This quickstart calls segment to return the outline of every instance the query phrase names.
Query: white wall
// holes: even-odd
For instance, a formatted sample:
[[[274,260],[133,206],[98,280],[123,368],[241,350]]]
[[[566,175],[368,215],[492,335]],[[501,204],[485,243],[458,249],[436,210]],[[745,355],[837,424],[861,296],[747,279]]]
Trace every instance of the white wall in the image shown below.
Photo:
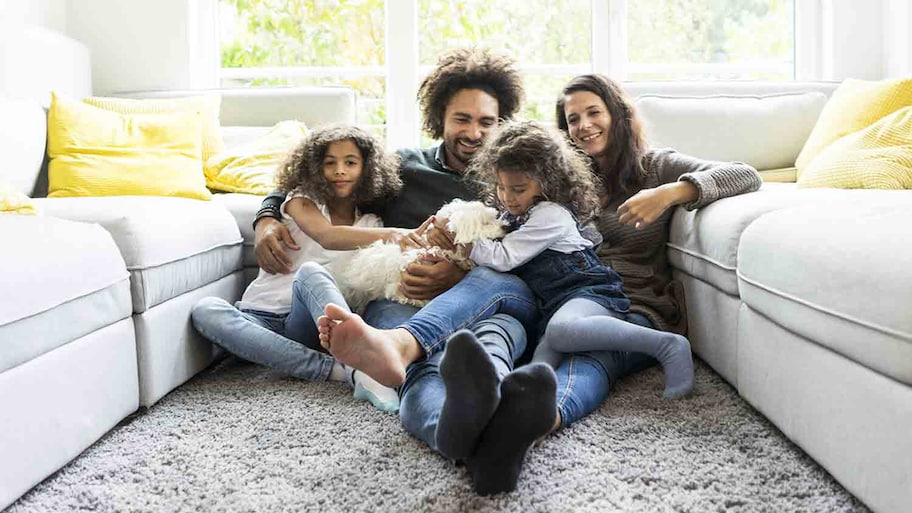
[[[13,25],[24,24],[35,25],[51,29],[58,32],[65,32],[66,26],[66,0],[0,0],[0,23],[8,23]]]
[[[208,13],[206,3],[214,0],[69,0],[66,24],[68,35],[86,44],[91,49],[92,61],[93,89],[96,94],[142,90],[185,89],[213,86],[215,78],[212,66],[218,61],[207,58],[207,52],[216,50],[213,26],[200,13]]]
[[[912,35],[910,35],[910,27],[912,27],[912,6],[908,0],[886,0],[884,8],[884,35],[883,39],[884,55],[884,78],[890,78],[907,77],[912,76]]]
[[[886,0],[821,0],[821,45],[820,80],[841,80],[850,77],[854,78],[876,80],[883,77],[884,64],[883,51],[884,7]]]

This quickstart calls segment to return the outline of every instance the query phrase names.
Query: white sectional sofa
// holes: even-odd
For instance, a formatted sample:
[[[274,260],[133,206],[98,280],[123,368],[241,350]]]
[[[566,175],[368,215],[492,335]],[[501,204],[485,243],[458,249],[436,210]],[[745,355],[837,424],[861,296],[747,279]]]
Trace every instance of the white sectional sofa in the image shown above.
[[[794,183],[765,183],[759,192],[719,201],[697,212],[675,211],[668,247],[668,262],[685,288],[690,339],[695,353],[726,379],[750,403],[853,493],[876,511],[902,512],[912,506],[912,302],[912,191],[801,189]],[[682,84],[628,84],[657,142],[704,158],[741,159],[757,166],[766,179],[787,179],[795,170],[766,168],[793,164],[835,84],[686,83]]]
[[[0,418],[0,510],[76,456],[139,407],[148,407],[211,363],[218,352],[192,329],[188,311],[202,296],[217,296],[236,301],[256,267],[252,249],[252,220],[262,198],[237,194],[217,195],[214,201],[161,197],[46,198],[46,109],[51,89],[78,98],[91,95],[88,52],[81,44],[40,28],[24,27],[21,32],[0,35],[0,68],[7,73],[0,89],[0,150],[5,160],[0,169],[0,180],[33,197],[41,216],[0,215]],[[352,89],[327,87],[223,92],[222,122],[228,144],[260,135],[278,120],[299,119],[312,127],[328,121],[354,122],[356,99]],[[36,72],[30,62],[12,49],[29,47],[29,55],[56,73]]]
[[[696,354],[724,377],[750,402],[848,489],[876,511],[907,512],[912,499],[912,305],[912,191],[798,190],[794,183],[765,183],[759,192],[719,201],[697,212],[675,212],[667,260],[686,289],[690,336]],[[230,193],[210,202],[162,198],[100,198],[40,199],[43,217],[0,217],[0,445],[0,509],[80,453],[138,406],[148,406],[213,361],[213,347],[198,338],[188,324],[188,309],[200,296],[213,294],[234,299],[255,268],[251,223],[260,198]],[[631,83],[626,86],[637,101],[655,143],[706,158],[744,160],[759,167],[768,181],[793,178],[792,164],[835,84],[829,83]],[[63,54],[72,73],[33,74],[25,64],[0,50],[0,70],[18,66],[16,80],[0,83],[0,150],[11,164],[0,169],[0,178],[35,196],[42,196],[41,164],[44,153],[44,115],[41,106],[52,88],[74,96],[88,96],[88,55],[79,44],[35,28],[1,40],[28,41],[49,65]],[[355,97],[348,89],[325,89],[224,92],[221,120],[228,146],[284,119],[299,118],[313,126],[323,121],[354,121]],[[132,93],[136,96],[180,95],[188,92]]]

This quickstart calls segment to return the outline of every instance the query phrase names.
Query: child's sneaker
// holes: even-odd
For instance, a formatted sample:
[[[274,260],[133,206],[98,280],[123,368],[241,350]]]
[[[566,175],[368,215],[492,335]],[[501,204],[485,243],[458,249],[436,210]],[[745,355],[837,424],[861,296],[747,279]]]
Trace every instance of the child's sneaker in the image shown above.
[[[362,400],[366,400],[380,410],[387,412],[396,412],[399,408],[399,400],[398,393],[394,389],[384,386],[373,379],[363,372],[350,367],[346,367],[349,382],[354,389],[354,398]]]

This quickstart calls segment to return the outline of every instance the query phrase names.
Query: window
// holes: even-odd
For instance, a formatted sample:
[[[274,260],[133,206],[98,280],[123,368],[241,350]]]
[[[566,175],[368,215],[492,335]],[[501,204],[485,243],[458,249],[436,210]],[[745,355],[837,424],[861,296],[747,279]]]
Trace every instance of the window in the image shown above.
[[[418,144],[417,108],[413,100],[419,84],[443,50],[461,46],[487,46],[514,56],[525,78],[526,94],[525,117],[552,122],[555,96],[573,75],[595,71],[623,80],[736,79],[789,80],[795,78],[795,0],[501,0],[495,3],[488,0],[218,0],[221,63],[219,81],[222,87],[345,84],[359,92],[359,123],[371,127],[394,147]]]
[[[789,80],[795,78],[794,53],[794,0],[637,0],[627,12],[628,79],[633,80],[701,79],[744,79]]]

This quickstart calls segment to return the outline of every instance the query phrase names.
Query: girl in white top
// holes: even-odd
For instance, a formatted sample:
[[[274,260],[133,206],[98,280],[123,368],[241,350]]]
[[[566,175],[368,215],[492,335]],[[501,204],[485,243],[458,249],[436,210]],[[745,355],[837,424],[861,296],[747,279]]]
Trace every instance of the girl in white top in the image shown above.
[[[355,397],[369,401],[383,411],[399,409],[396,391],[381,385],[363,373],[342,366],[320,346],[315,322],[329,302],[344,306],[345,302],[330,272],[350,250],[381,240],[402,242],[409,234],[398,229],[384,228],[378,216],[360,213],[360,206],[396,193],[401,187],[396,156],[384,152],[380,141],[362,129],[352,126],[331,126],[314,130],[291,154],[277,174],[278,187],[288,195],[281,207],[284,222],[298,245],[289,251],[296,274],[271,274],[261,270],[234,307],[221,298],[206,297],[191,310],[193,324],[203,336],[241,358],[274,368],[308,381],[347,380],[355,389]],[[306,293],[293,293],[294,280],[307,280]]]
[[[671,398],[690,393],[693,381],[693,366],[689,342],[682,336],[641,327],[626,321],[630,303],[623,291],[620,276],[600,261],[593,248],[602,241],[597,231],[580,227],[596,218],[599,206],[595,179],[589,168],[585,155],[571,147],[560,133],[536,122],[514,121],[505,124],[488,140],[472,161],[470,173],[488,188],[488,197],[504,211],[502,215],[508,226],[508,233],[500,240],[476,240],[468,250],[473,261],[502,272],[509,271],[521,277],[534,292],[541,311],[543,331],[533,358],[533,362],[545,362],[556,368],[566,353],[602,350],[642,351],[654,357],[662,364],[666,377],[665,396]],[[437,220],[435,226],[445,226],[445,221]]]

